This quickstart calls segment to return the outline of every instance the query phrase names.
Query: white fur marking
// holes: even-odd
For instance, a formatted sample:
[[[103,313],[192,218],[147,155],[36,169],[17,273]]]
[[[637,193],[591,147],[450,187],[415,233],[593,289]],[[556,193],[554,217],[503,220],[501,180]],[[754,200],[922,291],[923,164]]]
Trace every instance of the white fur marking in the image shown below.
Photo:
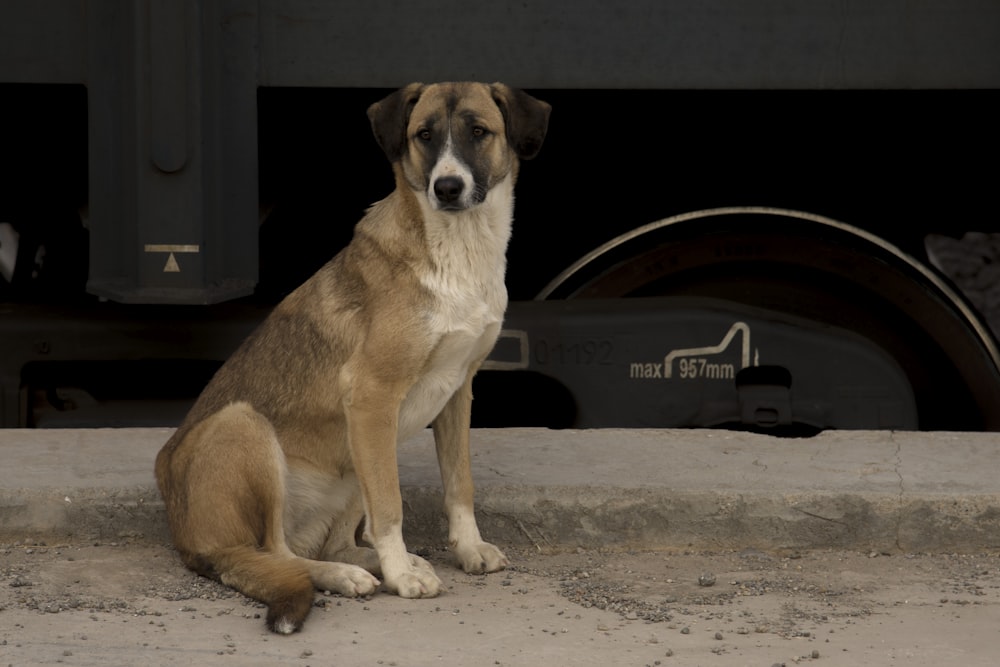
[[[398,435],[401,442],[427,426],[464,382],[471,363],[488,352],[496,340],[507,304],[507,294],[504,282],[507,244],[510,236],[513,211],[513,178],[509,175],[491,189],[481,204],[463,211],[438,211],[427,197],[419,197],[435,271],[420,274],[421,284],[438,297],[436,307],[430,314],[429,327],[439,338],[438,348],[423,378],[409,392],[401,409]]]
[[[449,129],[448,137],[435,165],[430,174],[426,195],[434,211],[440,210],[440,205],[434,191],[435,184],[439,178],[452,176],[457,177],[462,181],[463,187],[461,197],[457,204],[460,208],[465,209],[472,205],[472,201],[475,185],[471,170],[458,157],[455,152],[451,133]]]
[[[457,505],[451,512],[449,516],[449,542],[454,546],[473,546],[479,544],[482,540],[474,515],[465,508]]]
[[[277,621],[274,626],[274,631],[277,633],[286,635],[294,633],[295,627],[294,623],[285,618],[282,618]]]

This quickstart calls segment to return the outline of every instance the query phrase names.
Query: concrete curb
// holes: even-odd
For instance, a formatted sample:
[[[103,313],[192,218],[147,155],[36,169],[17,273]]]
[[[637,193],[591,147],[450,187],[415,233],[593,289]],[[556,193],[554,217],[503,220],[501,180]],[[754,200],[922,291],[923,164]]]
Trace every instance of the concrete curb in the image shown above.
[[[896,552],[976,551],[1000,546],[1000,434],[968,433],[833,432],[802,440],[782,440],[759,435],[716,431],[648,430],[555,431],[539,429],[486,429],[473,432],[477,506],[483,536],[500,544],[560,548],[816,549],[843,548]],[[152,459],[171,431],[167,429],[100,429],[96,430],[0,431],[0,543],[21,540],[69,541],[168,540],[163,507],[152,476]],[[400,447],[399,458],[408,543],[413,547],[446,542],[439,477],[429,432]]]

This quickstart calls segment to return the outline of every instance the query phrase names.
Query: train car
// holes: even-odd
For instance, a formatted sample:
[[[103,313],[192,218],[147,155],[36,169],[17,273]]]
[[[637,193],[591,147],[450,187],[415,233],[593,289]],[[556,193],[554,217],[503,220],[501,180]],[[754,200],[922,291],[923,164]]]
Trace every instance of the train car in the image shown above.
[[[956,0],[947,3],[738,0],[543,1],[473,5],[442,0],[405,3],[291,0],[47,0],[0,6],[0,137],[0,427],[174,425],[214,371],[274,304],[345,245],[365,208],[391,191],[391,173],[368,129],[366,106],[413,80],[500,80],[530,91],[554,106],[544,150],[521,170],[508,270],[511,300],[503,335],[476,381],[476,426],[621,427],[721,427],[802,436],[825,429],[1000,430],[1000,359],[995,330],[1000,316],[1000,225],[994,205],[1000,149],[1000,5],[989,0]]]

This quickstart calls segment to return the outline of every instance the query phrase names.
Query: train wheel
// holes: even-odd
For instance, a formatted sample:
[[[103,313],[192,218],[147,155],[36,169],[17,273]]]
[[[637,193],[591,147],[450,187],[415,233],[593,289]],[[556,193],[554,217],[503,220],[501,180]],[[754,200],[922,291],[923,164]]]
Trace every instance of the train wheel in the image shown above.
[[[839,221],[804,212],[776,208],[734,207],[692,212],[645,225],[616,238],[587,254],[556,277],[538,296],[539,300],[669,296],[703,297],[752,306],[856,333],[874,343],[897,361],[905,373],[916,398],[921,430],[1000,430],[1000,353],[992,334],[962,296],[935,272],[879,237]]]

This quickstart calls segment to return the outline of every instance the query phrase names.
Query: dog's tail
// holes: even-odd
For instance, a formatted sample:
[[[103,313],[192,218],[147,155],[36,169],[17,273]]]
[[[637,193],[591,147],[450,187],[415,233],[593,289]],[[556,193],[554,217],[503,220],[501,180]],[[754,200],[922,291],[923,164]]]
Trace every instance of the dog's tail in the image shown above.
[[[249,545],[228,547],[217,550],[208,557],[188,557],[184,559],[189,568],[201,574],[216,579],[248,596],[268,606],[266,621],[268,629],[280,634],[289,634],[300,630],[311,609],[314,598],[314,588],[308,569],[304,563],[292,556],[284,556]]]

